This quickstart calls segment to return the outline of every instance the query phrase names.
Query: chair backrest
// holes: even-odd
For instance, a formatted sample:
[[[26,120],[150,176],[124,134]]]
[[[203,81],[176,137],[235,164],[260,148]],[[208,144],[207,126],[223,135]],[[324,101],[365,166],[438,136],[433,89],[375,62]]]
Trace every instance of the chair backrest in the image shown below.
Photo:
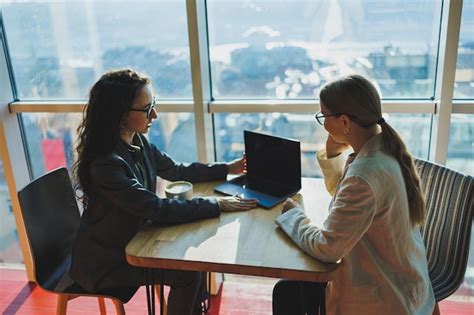
[[[67,168],[59,168],[44,175],[34,180],[18,192],[19,200],[25,227],[33,259],[36,279],[39,285],[45,289],[53,291],[64,272],[68,269],[70,262],[70,255],[74,239],[80,223],[80,214],[68,173]]]
[[[428,266],[436,300],[439,301],[449,296],[456,291],[461,284],[465,274],[468,256],[474,203],[474,180],[472,176],[468,176],[439,165],[423,160],[415,159],[415,164],[420,174],[422,188],[426,196],[427,212],[426,222],[422,228],[422,232],[427,252]]]

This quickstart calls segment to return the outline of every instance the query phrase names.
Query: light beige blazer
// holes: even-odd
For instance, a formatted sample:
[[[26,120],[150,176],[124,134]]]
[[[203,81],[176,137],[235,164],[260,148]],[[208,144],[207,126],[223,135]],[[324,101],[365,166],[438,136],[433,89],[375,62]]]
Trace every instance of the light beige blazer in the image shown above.
[[[410,225],[408,202],[404,182],[399,163],[385,151],[381,134],[370,139],[355,157],[349,156],[345,166],[342,155],[327,160],[325,151],[318,152],[317,157],[325,177],[326,188],[333,196],[327,218],[321,227],[312,224],[301,208],[294,208],[279,216],[275,221],[303,251],[319,260],[327,262],[335,262],[342,258],[343,264],[336,280],[328,284],[326,299],[328,314],[432,314],[435,301],[429,277],[424,244],[419,229]]]

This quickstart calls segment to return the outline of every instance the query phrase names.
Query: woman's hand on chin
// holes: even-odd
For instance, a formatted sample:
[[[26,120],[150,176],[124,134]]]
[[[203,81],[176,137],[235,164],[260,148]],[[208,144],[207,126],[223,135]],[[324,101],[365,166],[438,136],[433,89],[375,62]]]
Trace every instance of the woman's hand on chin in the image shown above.
[[[350,148],[349,144],[343,143],[339,143],[335,141],[333,137],[329,134],[328,135],[326,142],[326,155],[328,159],[332,158],[337,156],[344,151]]]

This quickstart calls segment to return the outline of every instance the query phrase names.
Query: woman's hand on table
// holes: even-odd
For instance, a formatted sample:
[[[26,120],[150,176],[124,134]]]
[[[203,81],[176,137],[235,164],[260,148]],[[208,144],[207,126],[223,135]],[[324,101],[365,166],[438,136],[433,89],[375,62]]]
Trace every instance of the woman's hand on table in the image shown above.
[[[288,198],[283,204],[282,214],[293,208],[297,207],[302,208],[302,207],[299,203],[294,200],[290,198]]]
[[[239,174],[246,173],[246,156],[244,155],[240,158],[239,158],[227,163],[228,170],[228,174]]]
[[[246,211],[257,207],[257,204],[258,200],[256,199],[247,199],[241,198],[238,196],[233,196],[229,197],[218,197],[216,198],[218,202],[221,211],[223,212]]]

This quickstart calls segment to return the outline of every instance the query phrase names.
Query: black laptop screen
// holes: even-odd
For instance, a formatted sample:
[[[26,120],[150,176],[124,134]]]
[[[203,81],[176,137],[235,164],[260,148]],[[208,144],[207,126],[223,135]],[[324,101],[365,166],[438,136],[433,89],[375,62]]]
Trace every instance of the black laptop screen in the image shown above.
[[[245,150],[247,158],[247,172],[248,184],[251,186],[258,186],[260,191],[265,191],[269,188],[278,189],[283,189],[293,188],[297,190],[301,188],[301,165],[300,142],[295,140],[273,136],[258,133],[245,130],[244,132]]]

